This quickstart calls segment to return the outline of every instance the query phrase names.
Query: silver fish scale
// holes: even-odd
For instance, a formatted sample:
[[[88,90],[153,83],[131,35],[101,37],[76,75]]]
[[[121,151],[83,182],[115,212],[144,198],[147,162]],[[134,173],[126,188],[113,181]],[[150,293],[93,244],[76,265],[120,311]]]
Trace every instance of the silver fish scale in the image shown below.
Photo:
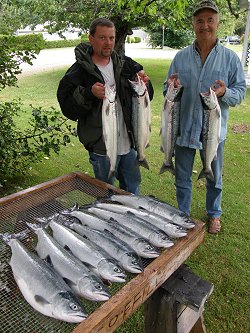
[[[179,85],[176,89],[174,86],[174,82],[169,85],[164,101],[161,118],[161,149],[165,155],[165,159],[163,164],[160,170],[160,174],[168,170],[174,174],[175,170],[173,162],[173,158],[176,141],[179,129],[180,100],[182,95],[183,90],[183,86]]]

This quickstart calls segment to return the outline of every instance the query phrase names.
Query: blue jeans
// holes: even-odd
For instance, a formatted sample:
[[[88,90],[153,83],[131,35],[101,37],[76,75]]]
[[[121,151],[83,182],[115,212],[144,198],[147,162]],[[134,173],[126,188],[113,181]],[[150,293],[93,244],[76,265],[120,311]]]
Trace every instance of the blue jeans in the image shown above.
[[[119,182],[119,187],[124,190],[132,193],[138,195],[139,193],[139,188],[141,181],[141,176],[138,162],[137,158],[137,154],[135,150],[131,149],[129,153],[124,155],[118,155],[116,165],[116,177]],[[96,178],[112,185],[114,185],[115,177],[109,179],[108,177],[110,166],[108,158],[104,155],[99,155],[89,151],[89,160],[92,165],[94,173]]]
[[[176,196],[179,209],[188,215],[190,215],[191,202],[192,198],[192,173],[196,149],[189,148],[176,145],[175,152],[175,165],[176,173],[175,178],[176,192]],[[219,144],[217,152],[217,159],[213,161],[211,165],[215,179],[214,182],[208,179],[206,181],[206,207],[207,213],[209,217],[220,217],[222,213],[221,207],[222,193],[222,177],[223,157],[225,140]],[[203,150],[200,150],[200,156],[203,161]]]

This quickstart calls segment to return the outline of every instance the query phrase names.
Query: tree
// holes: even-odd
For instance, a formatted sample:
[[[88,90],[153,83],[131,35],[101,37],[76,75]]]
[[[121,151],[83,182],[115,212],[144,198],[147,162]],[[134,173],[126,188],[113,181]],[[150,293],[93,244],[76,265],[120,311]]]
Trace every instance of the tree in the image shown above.
[[[13,16],[22,14],[24,24],[45,24],[50,32],[56,32],[63,35],[63,32],[68,29],[79,28],[84,32],[88,29],[90,22],[97,17],[106,17],[110,19],[115,23],[117,35],[116,42],[116,50],[120,51],[124,51],[124,44],[127,35],[131,34],[133,27],[146,27],[151,23],[157,21],[161,24],[164,22],[176,26],[184,18],[186,5],[187,6],[191,0],[143,0],[141,1],[135,0],[47,0],[12,0],[12,6],[9,10]],[[19,8],[15,13],[14,7]],[[164,17],[161,15],[164,10]]]

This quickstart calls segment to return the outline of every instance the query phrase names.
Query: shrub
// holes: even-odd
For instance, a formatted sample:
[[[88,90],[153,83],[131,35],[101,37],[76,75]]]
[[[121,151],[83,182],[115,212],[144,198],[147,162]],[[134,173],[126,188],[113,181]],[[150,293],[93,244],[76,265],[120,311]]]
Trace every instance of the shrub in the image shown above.
[[[136,43],[140,43],[141,42],[141,38],[137,36],[134,37],[134,42]]]
[[[43,47],[47,49],[54,48],[59,48],[70,47],[74,47],[78,45],[79,43],[84,42],[88,42],[88,35],[86,34],[82,34],[80,38],[76,39],[66,40],[66,39],[51,41],[45,41],[45,46]]]
[[[32,115],[29,121],[29,127],[24,130],[20,130],[17,125],[18,118],[26,111],[22,110],[20,101],[16,100],[11,102],[0,103],[0,181],[3,181],[7,177],[12,177],[19,174],[24,174],[28,172],[31,163],[41,160],[43,156],[50,156],[52,151],[58,154],[60,150],[60,146],[68,144],[70,141],[70,135],[76,135],[75,130],[60,113],[53,108],[44,111],[41,107],[35,108],[31,106],[32,110]]]

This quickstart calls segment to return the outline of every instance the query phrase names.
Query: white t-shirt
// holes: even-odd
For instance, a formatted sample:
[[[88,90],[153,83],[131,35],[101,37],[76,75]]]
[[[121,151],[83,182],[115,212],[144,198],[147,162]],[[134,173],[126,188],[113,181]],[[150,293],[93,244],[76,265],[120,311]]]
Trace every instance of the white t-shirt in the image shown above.
[[[118,124],[119,128],[118,137],[118,155],[123,155],[127,154],[130,150],[130,142],[123,115],[121,105],[119,98],[119,96],[117,96],[118,118]],[[113,63],[111,58],[107,66],[97,65],[104,79],[105,83],[112,87],[116,89],[116,84],[114,76]]]

